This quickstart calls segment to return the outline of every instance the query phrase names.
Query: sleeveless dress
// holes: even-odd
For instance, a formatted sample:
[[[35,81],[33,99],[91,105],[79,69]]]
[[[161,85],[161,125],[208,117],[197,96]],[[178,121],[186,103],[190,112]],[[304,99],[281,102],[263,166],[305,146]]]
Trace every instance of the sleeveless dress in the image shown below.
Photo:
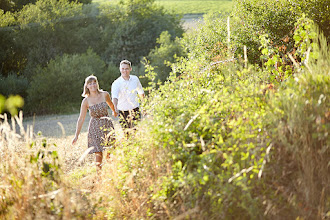
[[[101,152],[105,150],[105,147],[109,147],[113,146],[114,147],[115,140],[114,127],[112,122],[108,114],[108,106],[106,102],[102,102],[91,106],[89,106],[89,113],[91,117],[91,118],[89,122],[88,133],[88,148],[94,147],[93,148],[89,153],[90,154],[98,152]]]

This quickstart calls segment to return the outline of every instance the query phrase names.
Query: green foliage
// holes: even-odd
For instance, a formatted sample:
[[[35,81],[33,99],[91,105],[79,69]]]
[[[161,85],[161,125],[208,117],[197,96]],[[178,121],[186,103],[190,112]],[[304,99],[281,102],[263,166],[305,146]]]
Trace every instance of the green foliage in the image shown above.
[[[111,91],[111,87],[112,83],[113,82],[120,76],[119,65],[117,65],[110,63],[104,71],[104,72],[97,75],[99,83],[100,88],[109,92]]]
[[[1,113],[7,110],[12,116],[13,116],[17,115],[18,111],[17,109],[23,107],[24,103],[24,102],[23,98],[18,95],[10,95],[6,100],[6,97],[0,94],[0,113]]]
[[[159,46],[158,46],[154,49],[151,50],[147,58],[150,62],[149,65],[150,65],[154,66],[155,70],[153,71],[157,72],[157,79],[154,80],[161,80],[159,81],[164,82],[166,81],[168,77],[170,72],[172,71],[171,64],[175,62],[175,58],[184,56],[184,53],[183,48],[179,39],[180,38],[175,38],[175,40],[171,40],[171,36],[167,31],[161,33],[160,37],[156,41]]]
[[[289,80],[279,88],[278,94],[270,97],[270,103],[273,110],[267,114],[272,124],[276,124],[274,131],[272,135],[273,142],[276,147],[275,155],[280,161],[280,163],[273,163],[272,166],[275,175],[283,176],[278,180],[277,184],[281,186],[289,184],[286,181],[293,183],[295,195],[293,203],[299,203],[305,211],[299,210],[307,216],[317,216],[313,210],[322,210],[329,205],[327,196],[329,193],[328,185],[330,180],[328,173],[328,159],[326,159],[330,153],[328,132],[330,127],[329,111],[330,107],[328,100],[330,95],[329,88],[330,82],[329,61],[330,51],[325,38],[321,35],[311,26],[300,35],[300,38],[306,36],[305,33],[312,33],[312,37],[314,44],[309,50],[305,48],[311,54],[316,55],[317,59],[305,59],[301,64],[306,68],[301,68],[299,74]],[[292,176],[286,172],[292,166],[298,169]],[[285,171],[279,171],[279,166],[283,167],[285,164]],[[303,27],[308,27],[308,23],[303,23],[299,25]],[[302,29],[296,29],[297,34],[302,33]],[[297,43],[301,42],[297,36]],[[285,152],[286,157],[282,156]],[[317,215],[323,215],[319,212]],[[304,48],[303,44],[300,48]]]
[[[0,3],[0,9],[1,9],[5,12],[12,12],[19,11],[26,5],[30,4],[34,4],[39,0],[14,0],[10,1],[6,0],[2,0]],[[76,2],[86,4],[88,4],[92,2],[92,0],[67,0],[67,2]],[[58,1],[59,3],[59,0],[55,0]]]
[[[4,52],[7,57],[1,57],[0,59],[5,68],[1,72],[2,75],[6,75],[13,71],[24,75],[29,78],[34,74],[34,68],[38,65],[45,65],[50,59],[54,59],[56,55],[59,55],[63,53],[69,53],[77,49],[71,50],[79,42],[72,35],[69,30],[64,28],[64,27],[73,28],[69,24],[71,20],[73,20],[75,16],[81,15],[82,5],[65,1],[47,0],[43,0],[26,6],[19,12],[9,14],[5,12],[4,16],[10,17],[9,21],[1,24],[2,28],[1,33],[8,42],[2,46],[5,48]],[[62,27],[65,22],[69,23],[67,26]],[[16,22],[9,22],[13,20]],[[87,47],[83,49],[86,51]]]
[[[296,30],[294,34],[293,38],[295,41],[295,45],[297,48],[296,54],[294,54],[298,57],[302,64],[304,64],[308,63],[309,59],[309,58],[313,60],[317,59],[318,55],[316,50],[319,46],[317,44],[317,40],[318,34],[313,21],[307,18],[306,18],[304,14],[303,17],[299,19],[298,20],[296,24]]]
[[[112,32],[111,42],[109,41],[103,56],[110,58],[111,62],[118,63],[125,58],[132,61],[134,65],[138,65],[142,58],[148,55],[149,51],[156,46],[156,39],[163,31],[167,30],[173,38],[176,36],[182,36],[183,30],[180,24],[180,17],[173,14],[167,14],[163,8],[155,5],[153,0],[145,0],[141,1],[135,0],[133,1],[127,0],[121,2],[120,7],[121,14],[118,14],[118,22],[115,30],[111,29],[105,29]],[[107,32],[105,36],[111,35]]]
[[[276,1],[264,0],[260,1],[254,0],[249,0],[247,1],[237,1],[237,3],[233,15],[238,18],[241,25],[237,27],[239,30],[235,36],[241,47],[244,45],[248,46],[248,52],[249,60],[253,63],[259,62],[260,53],[258,49],[260,46],[258,38],[259,35],[267,34],[271,40],[270,43],[273,48],[277,48],[281,54],[281,58],[285,53],[294,53],[295,49],[294,40],[292,40],[296,21],[305,14],[317,24],[320,26],[320,30],[324,32],[325,36],[329,41],[328,25],[324,25],[324,21],[329,23],[329,17],[328,8],[323,5],[326,4],[330,4],[329,0],[324,1],[320,0],[315,1],[313,0],[303,1],[299,0],[289,1],[282,0]],[[314,14],[317,10],[318,15]]]
[[[38,1],[34,4],[28,5],[21,10],[18,14],[17,19],[17,24],[23,25],[23,27],[31,25],[34,23],[45,25],[62,18],[69,18],[80,14],[81,9],[83,5],[79,4],[71,3],[65,0],[59,0],[61,1],[53,0],[41,0],[43,1]]]
[[[83,90],[84,79],[88,76],[92,74],[97,76],[101,76],[105,69],[105,65],[99,56],[90,50],[88,50],[85,54],[77,55],[64,55],[51,60],[45,68],[39,67],[32,79],[28,92],[28,104],[27,108],[36,111],[41,111],[45,113],[50,112],[60,112],[62,108],[67,108],[62,110],[67,111],[74,106],[78,107],[81,100],[80,98]]]
[[[162,190],[153,198],[158,199],[166,198],[169,202],[171,209],[182,205],[188,209],[197,206],[202,207],[203,213],[200,217],[204,215],[217,219],[231,217],[231,213],[239,212],[241,216],[259,217],[258,207],[261,203],[258,198],[251,190],[251,184],[256,182],[256,177],[261,168],[265,154],[265,146],[269,145],[268,137],[262,135],[267,132],[266,126],[263,122],[263,118],[267,109],[261,90],[262,74],[253,74],[253,69],[241,72],[230,66],[223,67],[219,66],[212,66],[208,70],[199,72],[194,63],[190,62],[184,64],[195,70],[186,73],[182,78],[171,83],[166,83],[156,92],[152,93],[152,98],[146,108],[152,109],[153,119],[150,125],[153,138],[152,143],[162,146],[170,152],[169,156],[173,161],[172,173],[164,179]],[[179,196],[184,201],[180,202]]]
[[[19,13],[9,13],[1,14],[1,26],[6,28],[1,29],[1,33],[6,44],[1,44],[3,54],[0,59],[5,68],[2,69],[2,75],[8,75],[9,71],[22,72],[30,78],[33,75],[36,65],[40,65],[45,66],[50,59],[54,59],[57,55],[78,53],[82,53],[90,47],[104,59],[108,63],[118,63],[123,59],[127,59],[132,60],[137,66],[141,58],[149,53],[150,49],[154,48],[156,44],[156,39],[162,31],[168,30],[173,37],[182,35],[183,31],[180,25],[180,18],[175,15],[165,14],[163,8],[157,6],[151,1],[126,1],[119,5],[88,5],[83,7],[82,4],[71,3],[64,1],[42,0],[33,5],[28,5],[22,9]],[[11,25],[18,25],[16,28]]]
[[[215,62],[227,59],[229,55],[230,49],[228,49],[227,41],[228,39],[227,23],[226,19],[222,14],[218,13],[212,13],[204,16],[204,24],[200,25],[198,29],[186,35],[183,40],[183,43],[188,53],[188,57],[194,59],[199,59],[202,61],[201,66],[205,63]],[[235,25],[231,23],[231,28],[235,29]]]
[[[8,77],[4,77],[0,76],[0,94],[2,94],[6,96],[8,96],[11,94],[17,94],[24,98],[28,97],[26,91],[28,87],[28,80],[23,76],[18,76],[14,74],[10,74]]]
[[[296,218],[301,217],[314,218],[325,215],[328,202],[328,162],[326,158],[328,154],[329,106],[326,101],[329,95],[329,51],[325,39],[318,40],[319,33],[313,27],[311,20],[302,17],[295,24],[297,28],[292,34],[296,51],[290,55],[295,66],[289,64],[287,69],[283,69],[284,59],[291,59],[288,55],[272,44],[274,36],[266,35],[262,36],[258,44],[263,45],[262,51],[265,56],[265,69],[261,69],[256,65],[243,69],[240,59],[232,63],[225,62],[237,40],[228,46],[225,28],[221,27],[226,21],[207,21],[205,26],[185,37],[189,59],[182,58],[172,65],[172,71],[167,81],[156,90],[152,91],[144,107],[151,119],[144,122],[149,136],[140,139],[148,139],[148,145],[157,146],[157,150],[162,148],[166,158],[162,158],[157,162],[171,166],[170,171],[163,171],[161,181],[157,181],[149,188],[158,190],[152,192],[151,200],[153,207],[148,210],[148,215],[160,219],[165,211],[169,217],[183,215],[198,219],[253,219]],[[156,73],[154,68],[147,63],[146,69],[150,78],[150,89],[157,88]],[[134,141],[139,148],[145,148],[138,136]],[[274,80],[271,73],[281,75],[281,80]],[[130,158],[130,164],[138,164],[138,160]],[[234,27],[239,23],[234,19]],[[231,33],[237,34],[235,28]],[[219,28],[211,24],[219,24]]]
[[[49,187],[50,187],[54,185],[52,182],[58,183],[59,177],[61,170],[57,151],[50,151],[46,148],[48,148],[47,140],[46,139],[42,139],[42,148],[39,149],[35,155],[30,155],[30,162],[31,164],[35,164],[37,166],[36,170],[38,170],[41,177],[48,178],[52,181],[49,182]],[[35,142],[34,141],[31,145],[32,148],[35,144]]]
[[[305,13],[308,18],[312,19],[319,28],[326,38],[327,42],[330,42],[330,25],[329,27],[330,19],[330,10],[329,6],[330,4],[330,0],[318,0],[310,1],[312,0],[306,1],[296,0],[295,3],[299,6],[294,9],[298,10],[301,14]]]
[[[34,4],[37,0],[15,0],[11,1],[7,0],[2,0],[0,4],[0,9],[1,9],[5,12],[10,11],[12,12],[21,10],[23,7],[23,6],[32,3],[30,4]]]
[[[285,46],[280,47],[273,47],[269,38],[267,34],[260,36],[260,41],[261,45],[260,49],[262,54],[262,59],[267,71],[271,74],[268,82],[281,82],[291,77],[294,72],[294,68],[296,68],[296,72],[300,72],[302,67],[303,69],[307,65],[308,61],[317,59],[319,55],[318,47],[317,42],[318,31],[315,27],[314,22],[303,15],[299,20],[295,23],[296,29],[293,35],[294,45],[296,49],[291,52],[286,52]]]
[[[20,12],[0,12],[0,53],[1,75],[5,77],[11,74],[15,74],[26,77],[30,84],[36,73],[40,72],[36,67],[40,69],[47,67],[51,61],[65,54],[83,54],[89,47],[108,64],[112,63],[116,65],[123,59],[128,59],[133,62],[134,66],[140,66],[140,60],[149,54],[150,50],[156,46],[156,39],[163,31],[168,30],[173,40],[177,36],[181,36],[183,32],[180,22],[180,17],[173,14],[166,14],[164,9],[155,5],[153,1],[124,1],[115,5],[111,4],[95,5],[83,5],[75,2],[51,0],[40,0],[35,3],[24,6]],[[44,109],[39,101],[36,103],[30,103],[25,110],[29,111],[33,105],[37,105],[39,109]],[[105,77],[110,85],[113,80],[112,75],[107,73],[109,77]],[[57,102],[55,113],[61,108]],[[45,112],[49,112],[51,108],[45,107]],[[111,88],[108,84],[104,87]],[[34,98],[29,101],[39,100]]]

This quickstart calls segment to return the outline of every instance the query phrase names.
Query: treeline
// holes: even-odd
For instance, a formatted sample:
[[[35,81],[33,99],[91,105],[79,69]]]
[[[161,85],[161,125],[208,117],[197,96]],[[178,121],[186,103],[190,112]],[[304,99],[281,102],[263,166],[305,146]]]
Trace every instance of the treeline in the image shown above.
[[[4,11],[5,12],[14,12],[19,11],[26,5],[31,4],[35,4],[37,0],[2,0],[0,3],[0,9]],[[92,0],[68,0],[71,2],[77,2],[85,4],[88,4],[92,2]]]
[[[32,4],[28,4],[15,12],[0,10],[0,94],[7,96],[11,94],[18,94],[25,99],[24,110],[26,114],[35,112],[44,113],[72,112],[74,106],[80,102],[81,86],[85,77],[90,74],[94,74],[100,78],[100,82],[103,89],[109,90],[114,79],[119,76],[118,64],[121,59],[130,59],[136,67],[136,74],[144,74],[143,67],[140,62],[157,45],[156,40],[163,31],[168,31],[172,39],[183,34],[180,17],[171,14],[167,14],[163,8],[155,5],[153,0],[146,0],[122,1],[118,4],[85,4],[64,0],[40,0]]]

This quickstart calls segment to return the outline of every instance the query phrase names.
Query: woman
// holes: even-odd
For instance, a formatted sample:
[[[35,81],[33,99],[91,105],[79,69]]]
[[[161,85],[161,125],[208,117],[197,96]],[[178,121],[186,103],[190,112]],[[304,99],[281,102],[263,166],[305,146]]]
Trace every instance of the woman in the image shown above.
[[[95,152],[96,158],[96,163],[98,168],[101,169],[102,165],[103,152],[106,146],[110,146],[114,144],[115,140],[114,135],[114,127],[112,122],[108,114],[108,106],[112,109],[114,117],[118,117],[108,92],[99,89],[98,81],[96,76],[90,75],[85,80],[84,87],[82,96],[85,97],[82,101],[81,105],[80,114],[77,122],[75,136],[72,141],[72,145],[76,143],[86,116],[87,110],[89,108],[89,113],[91,117],[89,124],[88,131],[88,148],[90,148],[90,154]]]

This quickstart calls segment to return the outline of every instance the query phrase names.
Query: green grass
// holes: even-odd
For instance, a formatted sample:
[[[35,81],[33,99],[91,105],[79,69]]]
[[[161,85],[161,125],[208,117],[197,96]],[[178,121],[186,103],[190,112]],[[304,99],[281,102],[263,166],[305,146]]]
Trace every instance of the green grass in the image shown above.
[[[179,14],[202,14],[210,12],[230,12],[232,8],[233,3],[232,1],[214,0],[207,1],[193,0],[194,1],[188,0],[156,0],[156,4],[163,6],[168,10],[173,11]]]
[[[231,11],[233,6],[233,2],[230,0],[175,0],[156,0],[155,3],[162,6],[169,11],[172,11],[178,14],[204,14],[210,12],[229,12]],[[119,0],[93,0],[94,3],[114,3],[119,2]]]

